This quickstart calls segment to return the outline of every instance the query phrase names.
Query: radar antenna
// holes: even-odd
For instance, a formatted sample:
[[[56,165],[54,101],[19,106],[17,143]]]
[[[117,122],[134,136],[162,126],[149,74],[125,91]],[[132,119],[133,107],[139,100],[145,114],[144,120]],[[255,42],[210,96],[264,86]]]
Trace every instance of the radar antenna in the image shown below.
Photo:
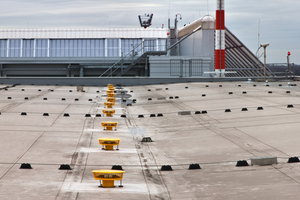
[[[141,27],[147,28],[148,27],[152,25],[151,23],[153,15],[152,12],[149,16],[149,14],[145,14],[144,16],[139,15],[138,17],[140,22]]]

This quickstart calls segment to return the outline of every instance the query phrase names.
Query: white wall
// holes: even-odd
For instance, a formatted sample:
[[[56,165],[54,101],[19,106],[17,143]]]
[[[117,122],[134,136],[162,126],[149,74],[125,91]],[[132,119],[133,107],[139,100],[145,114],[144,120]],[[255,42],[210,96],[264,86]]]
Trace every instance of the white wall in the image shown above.
[[[53,39],[76,39],[78,38],[83,39],[88,38],[92,39],[97,38],[168,38],[167,34],[170,30],[161,28],[153,29],[150,28],[146,29],[142,28],[128,29],[115,28],[115,29],[104,28],[102,29],[0,29],[0,39],[48,39],[46,38]]]
[[[215,70],[214,69],[214,30],[205,30],[201,29],[181,42],[179,45],[179,48],[180,56],[184,56],[203,57],[207,57],[211,58],[211,71]]]

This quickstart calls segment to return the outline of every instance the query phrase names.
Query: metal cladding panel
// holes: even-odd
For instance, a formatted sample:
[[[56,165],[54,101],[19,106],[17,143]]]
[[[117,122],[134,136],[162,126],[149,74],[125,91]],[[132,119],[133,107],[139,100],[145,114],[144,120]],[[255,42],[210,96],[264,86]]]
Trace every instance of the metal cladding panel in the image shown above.
[[[179,44],[179,55],[184,56],[200,56],[200,54],[197,50],[202,47],[201,42],[202,42],[201,37],[202,35],[200,31],[190,36]],[[197,34],[200,38],[200,40],[196,41],[194,40],[196,39],[195,34]],[[195,44],[197,48],[196,47],[196,52],[195,49]]]
[[[214,56],[215,52],[214,45],[214,30],[203,30],[201,29],[195,33],[184,40],[179,44],[180,48],[180,55],[183,56],[191,56],[210,57],[211,59],[211,65],[210,67],[212,71],[215,67],[214,66]]]
[[[150,66],[150,77],[170,77],[170,58],[152,57],[149,58]]]
[[[169,29],[149,29],[134,28],[130,29],[4,29],[0,30],[0,39],[48,39],[46,38],[53,39],[74,39],[78,38],[82,39],[87,38],[142,38],[168,38],[167,33]]]
[[[214,30],[202,30],[202,39],[201,43],[202,47],[201,49],[202,51],[200,55],[204,56],[208,56],[212,58],[213,61],[215,59],[213,59],[215,51],[214,46]]]
[[[207,57],[189,57],[177,56],[169,57],[159,56],[155,56],[153,57],[149,57],[150,71],[150,77],[173,77],[177,76],[188,77],[190,76],[190,72],[189,61],[195,59],[201,59],[202,61],[202,70],[206,72],[211,71],[210,67],[212,62],[211,58]],[[171,62],[174,61],[179,63],[175,66],[175,68],[171,67]],[[201,77],[207,76],[209,75],[204,73],[201,75],[191,75]],[[183,65],[181,71],[180,68],[180,61],[182,60]],[[195,66],[191,66],[195,71]]]

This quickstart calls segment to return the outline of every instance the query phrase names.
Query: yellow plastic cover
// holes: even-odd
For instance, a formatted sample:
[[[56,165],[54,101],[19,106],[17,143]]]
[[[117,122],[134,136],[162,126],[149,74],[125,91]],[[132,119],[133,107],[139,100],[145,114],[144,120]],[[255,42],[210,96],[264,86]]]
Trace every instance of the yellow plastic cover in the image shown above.
[[[115,102],[104,102],[104,105],[113,105],[111,106],[115,105]]]
[[[103,126],[107,126],[116,127],[117,126],[117,122],[101,122],[102,127]]]
[[[120,139],[118,138],[98,138],[99,140],[110,141],[120,141]]]
[[[102,109],[103,113],[109,113],[114,114],[115,112],[115,110],[109,109],[103,109],[103,111]]]
[[[113,97],[117,94],[115,93],[108,93],[107,96],[109,97]]]
[[[113,174],[118,173],[123,173],[126,171],[120,170],[113,170],[105,169],[102,169],[98,170],[94,170],[91,172],[95,173],[93,172],[98,173],[108,173],[109,175],[109,173]]]

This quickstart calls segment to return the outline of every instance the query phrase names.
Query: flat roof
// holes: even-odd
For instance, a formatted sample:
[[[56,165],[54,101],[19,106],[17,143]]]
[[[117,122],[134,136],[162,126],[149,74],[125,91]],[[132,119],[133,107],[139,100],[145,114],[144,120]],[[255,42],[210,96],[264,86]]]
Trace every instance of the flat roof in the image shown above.
[[[137,86],[124,86],[123,90],[128,90],[129,101],[125,102],[118,98],[115,106],[116,113],[111,117],[104,117],[102,111],[106,97],[106,87],[84,87],[85,92],[77,91],[75,86],[5,85],[0,85],[1,90],[0,103],[1,108],[0,123],[0,199],[50,199],[139,199],[287,199],[298,199],[300,179],[300,163],[287,163],[289,158],[299,156],[299,143],[298,130],[300,123],[300,106],[299,101],[300,89],[296,82],[292,82],[293,86],[288,86],[288,82],[270,82],[268,87],[264,82],[203,82],[199,83],[186,83]],[[98,180],[94,180],[92,170],[111,169],[113,165],[120,165],[125,172],[123,178],[123,187],[119,187],[119,181],[115,181],[115,188],[100,188]],[[108,151],[103,150],[97,139],[101,137],[121,138],[119,150]],[[251,158],[265,158],[276,157],[278,163],[264,166],[251,165]],[[117,131],[105,131],[101,125],[101,121],[118,121]],[[236,167],[238,160],[246,160],[249,166]],[[19,169],[22,163],[29,163],[33,169]],[[59,170],[61,164],[68,164],[73,170]],[[201,169],[188,170],[191,164],[199,164]],[[161,171],[162,166],[170,165],[173,171]],[[144,136],[150,137],[154,142],[141,142]],[[128,102],[133,106],[125,106]],[[50,116],[42,116],[46,112]],[[91,118],[85,115],[91,113]],[[102,114],[101,118],[95,115]],[[131,101],[136,98],[136,103]],[[69,117],[64,116],[68,112]],[[155,117],[149,116],[155,113]]]

